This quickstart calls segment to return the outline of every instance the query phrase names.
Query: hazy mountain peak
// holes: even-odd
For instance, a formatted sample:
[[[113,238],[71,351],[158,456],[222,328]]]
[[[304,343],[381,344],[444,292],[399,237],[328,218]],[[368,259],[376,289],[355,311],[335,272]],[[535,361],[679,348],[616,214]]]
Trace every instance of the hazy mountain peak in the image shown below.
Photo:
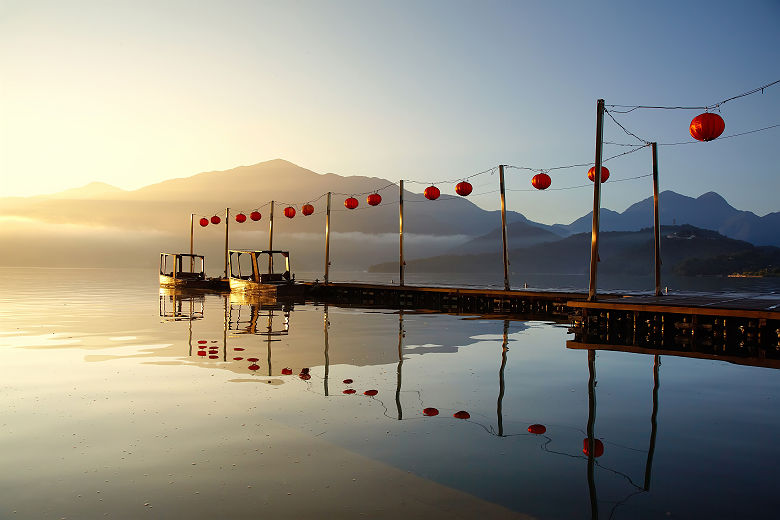
[[[69,189],[56,193],[38,196],[44,198],[71,199],[85,199],[108,198],[113,195],[125,192],[121,188],[102,182],[95,181],[80,187]]]

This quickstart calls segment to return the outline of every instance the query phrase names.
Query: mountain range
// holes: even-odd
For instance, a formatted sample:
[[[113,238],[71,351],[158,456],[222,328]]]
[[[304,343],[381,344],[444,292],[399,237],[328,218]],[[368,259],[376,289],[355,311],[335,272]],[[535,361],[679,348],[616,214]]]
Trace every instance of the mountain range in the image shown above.
[[[223,216],[228,205],[232,214],[258,209],[263,216],[260,222],[230,223],[231,247],[262,249],[267,243],[269,201],[275,199],[274,246],[292,250],[298,269],[321,269],[323,262],[325,193],[332,192],[331,260],[336,267],[360,270],[398,255],[398,186],[383,178],[320,174],[279,159],[253,165],[171,179],[128,192],[102,182],[44,196],[0,198],[0,215],[17,223],[0,229],[0,265],[127,265],[150,266],[161,250],[183,251],[189,248],[190,213],[196,217]],[[483,210],[466,198],[444,194],[436,201],[427,201],[422,194],[404,190],[405,253],[409,259],[443,255],[501,252],[500,212]],[[720,232],[723,236],[759,245],[780,245],[780,211],[762,217],[733,208],[720,195],[711,192],[694,198],[667,191],[660,195],[661,222],[665,224],[687,224]],[[554,242],[584,240],[577,235],[590,229],[591,218],[588,214],[570,223],[550,225],[533,222],[520,213],[508,211],[508,241],[511,248],[537,247],[548,257],[555,256]],[[637,231],[652,224],[652,199],[644,199],[620,213],[602,208],[601,229],[606,232]],[[195,226],[195,251],[219,260],[224,242],[224,225],[201,227]],[[293,220],[281,218],[282,208],[290,202],[300,203],[311,200],[316,213],[306,218],[299,213]],[[379,189],[383,204],[366,212],[365,196]],[[360,200],[359,208],[350,213],[341,203],[352,194]],[[221,261],[213,260],[208,265],[217,266]]]

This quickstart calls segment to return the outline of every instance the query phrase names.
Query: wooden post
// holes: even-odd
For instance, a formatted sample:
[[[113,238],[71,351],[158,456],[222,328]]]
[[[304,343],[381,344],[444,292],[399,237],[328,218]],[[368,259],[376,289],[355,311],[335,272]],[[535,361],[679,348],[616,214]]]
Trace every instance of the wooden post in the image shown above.
[[[655,296],[661,296],[661,275],[660,271],[661,267],[660,250],[659,198],[657,151],[657,142],[651,142],[652,158],[653,193],[654,205],[654,226],[655,274]]]
[[[587,358],[588,362],[589,377],[588,386],[588,400],[589,406],[588,411],[587,434],[588,450],[587,475],[591,507],[591,519],[598,520],[598,507],[595,480],[595,442],[594,435],[596,411],[596,402],[595,389],[596,385],[595,362],[595,350],[589,349]]]
[[[506,228],[506,214],[505,193],[504,170],[504,165],[499,165],[500,192],[501,206],[502,233],[503,253],[504,283],[504,289],[508,291],[510,289],[508,269],[509,259],[508,261]]]
[[[274,201],[272,200],[270,204],[270,209],[269,232],[269,251],[273,251],[273,229],[274,207]],[[273,255],[269,252],[268,267],[268,272],[270,275],[273,271]]]
[[[229,208],[226,208],[225,215],[225,251],[224,262],[225,278],[227,279],[229,278],[228,267],[229,245],[229,225],[230,215]]]
[[[327,285],[329,281],[329,268],[330,264],[329,255],[330,231],[331,200],[331,192],[328,192],[327,197],[326,221],[325,224],[325,264],[324,283]]]
[[[603,134],[604,100],[600,98],[597,102],[597,113],[596,132],[595,155],[594,194],[593,204],[592,235],[590,267],[589,292],[588,301],[595,301],[596,297],[597,266],[599,259],[598,245],[599,233],[600,199],[602,158]]]
[[[400,286],[404,286],[404,276],[405,266],[403,246],[403,203],[404,181],[400,179],[399,206],[399,231],[400,253],[400,262],[399,266],[400,274]]]

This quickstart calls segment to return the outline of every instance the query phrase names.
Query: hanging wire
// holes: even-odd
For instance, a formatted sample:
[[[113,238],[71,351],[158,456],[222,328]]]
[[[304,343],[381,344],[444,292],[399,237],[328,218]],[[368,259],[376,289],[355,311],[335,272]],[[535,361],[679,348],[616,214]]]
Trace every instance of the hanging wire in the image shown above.
[[[617,113],[629,113],[639,109],[652,109],[675,110],[709,110],[719,107],[727,102],[754,94],[759,92],[763,93],[764,90],[779,83],[780,83],[780,80],[776,80],[767,84],[725,99],[710,105],[702,106],[661,106],[639,105],[626,105],[614,104],[604,105],[607,107],[629,109],[622,111],[614,111]]]
[[[556,170],[578,168],[590,167],[594,165],[594,162],[586,162],[588,163],[583,163],[560,166],[545,168],[535,168],[524,166],[520,166],[506,165],[506,168],[524,170],[540,173],[544,173]],[[649,143],[639,145],[629,145],[634,147],[634,148],[625,152],[614,155],[602,160],[602,163],[630,154],[645,148],[651,144]]]
[[[648,141],[638,136],[624,127],[621,123],[616,120],[609,111],[605,109],[604,111],[610,118],[616,124],[628,135],[631,136],[645,144],[649,144]]]
[[[498,166],[495,166],[488,169],[467,176],[459,177],[454,179],[437,181],[433,182],[423,181],[408,180],[404,180],[404,182],[412,184],[423,184],[427,185],[446,184],[452,184],[471,179],[478,176],[489,173],[493,173],[498,170]]]
[[[532,192],[555,191],[559,191],[583,188],[591,187],[593,184],[592,183],[573,186],[562,187],[556,188],[548,188],[544,190],[532,189],[506,189],[506,191],[517,192]],[[611,178],[609,182],[612,183],[628,181],[635,180],[652,176],[652,173],[627,178],[615,179]]]
[[[780,124],[775,124],[770,126],[744,132],[722,136],[718,137],[717,140],[729,139],[730,138],[742,136],[759,132],[780,127]],[[668,143],[658,143],[658,146],[671,146],[693,144],[697,144],[704,143],[701,141],[692,140],[690,141],[684,141]]]

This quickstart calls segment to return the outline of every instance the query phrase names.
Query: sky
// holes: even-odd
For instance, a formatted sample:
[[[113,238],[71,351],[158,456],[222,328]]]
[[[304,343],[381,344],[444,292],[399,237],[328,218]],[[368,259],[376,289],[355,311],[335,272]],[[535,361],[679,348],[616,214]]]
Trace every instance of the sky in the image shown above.
[[[428,183],[437,183],[444,193],[452,192],[456,181],[502,164],[540,169],[594,161],[596,99],[603,98],[607,104],[705,106],[780,79],[780,2],[771,0],[744,3],[709,1],[666,2],[442,1],[86,1],[0,0],[0,197],[51,193],[99,181],[130,190],[172,178],[282,158],[317,172],[407,180],[406,188],[421,192]],[[753,134],[691,145],[659,146],[659,188],[693,196],[716,190],[737,208],[763,214],[780,210],[780,127]],[[507,207],[541,223],[567,223],[588,212],[593,204],[585,167],[550,171],[553,186],[543,193],[531,188],[532,171],[507,168]],[[619,211],[652,194],[650,150],[646,148],[606,162],[612,176],[603,189],[602,205]],[[719,110],[726,123],[725,136],[780,124],[780,83],[760,93],[727,102]],[[613,116],[641,139],[663,143],[689,141],[688,124],[700,111],[641,110]],[[473,177],[472,201],[487,209],[499,208],[498,175],[489,173]],[[639,143],[607,118],[604,141],[628,144]],[[633,148],[606,144],[605,159]],[[313,196],[302,187],[301,201]]]

